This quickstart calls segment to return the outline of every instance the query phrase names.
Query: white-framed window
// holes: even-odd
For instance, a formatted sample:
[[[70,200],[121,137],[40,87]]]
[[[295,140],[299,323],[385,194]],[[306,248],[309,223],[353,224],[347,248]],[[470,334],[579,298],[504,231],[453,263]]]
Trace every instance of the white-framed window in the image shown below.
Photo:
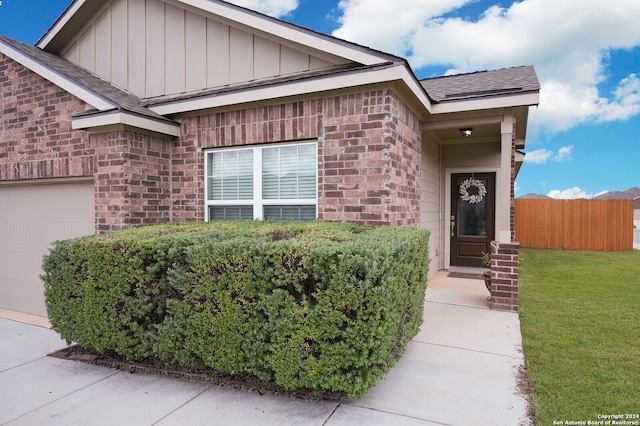
[[[298,142],[237,148],[219,148],[205,151],[206,188],[206,219],[282,219],[315,220],[317,216],[317,142]]]

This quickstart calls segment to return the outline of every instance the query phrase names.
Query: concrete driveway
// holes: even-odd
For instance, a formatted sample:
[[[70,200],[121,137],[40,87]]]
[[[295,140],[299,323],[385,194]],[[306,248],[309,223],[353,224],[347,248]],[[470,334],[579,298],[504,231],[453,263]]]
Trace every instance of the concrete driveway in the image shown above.
[[[518,378],[524,366],[518,314],[489,310],[483,281],[448,277],[445,272],[439,272],[429,282],[425,307],[425,319],[420,332],[409,344],[404,356],[382,381],[361,399],[341,401],[312,401],[240,390],[198,382],[192,382],[146,374],[135,374],[78,362],[53,358],[46,355],[67,345],[52,330],[5,319],[0,320],[0,425],[220,425],[315,425],[319,426],[388,425],[408,426],[447,425],[530,425],[528,400],[520,391]]]

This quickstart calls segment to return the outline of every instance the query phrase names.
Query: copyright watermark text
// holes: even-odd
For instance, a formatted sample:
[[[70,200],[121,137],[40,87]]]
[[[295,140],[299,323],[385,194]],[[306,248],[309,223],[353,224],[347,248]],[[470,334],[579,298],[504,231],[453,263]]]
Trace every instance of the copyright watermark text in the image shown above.
[[[640,413],[630,413],[628,414],[597,414],[596,419],[578,420],[568,420],[564,419],[562,420],[558,419],[553,421],[553,426],[588,426],[592,425],[613,426],[640,426]]]

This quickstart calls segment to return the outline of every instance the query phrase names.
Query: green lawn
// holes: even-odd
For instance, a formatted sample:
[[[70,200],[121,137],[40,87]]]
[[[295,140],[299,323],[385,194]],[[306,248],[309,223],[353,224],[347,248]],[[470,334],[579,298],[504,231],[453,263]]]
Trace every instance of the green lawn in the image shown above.
[[[536,423],[540,426],[563,424],[567,421],[599,421],[598,414],[640,414],[640,251],[615,253],[522,249],[520,253],[520,314],[525,357],[532,389]]]

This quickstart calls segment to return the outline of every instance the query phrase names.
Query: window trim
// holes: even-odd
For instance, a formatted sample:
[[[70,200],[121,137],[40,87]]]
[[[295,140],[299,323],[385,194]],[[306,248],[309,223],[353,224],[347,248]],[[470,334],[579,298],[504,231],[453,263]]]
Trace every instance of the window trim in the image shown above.
[[[318,144],[316,140],[311,141],[296,141],[255,145],[205,149],[204,152],[205,160],[204,164],[205,196],[205,219],[208,223],[210,220],[209,206],[253,206],[253,220],[264,220],[264,206],[273,205],[316,205],[316,221],[318,216]],[[293,146],[311,146],[315,147],[314,154],[314,158],[316,166],[315,197],[307,199],[262,199],[263,185],[262,167],[263,157],[263,150],[271,148]],[[229,151],[244,151],[249,150],[253,151],[253,199],[249,200],[209,200],[209,177],[210,153]]]

